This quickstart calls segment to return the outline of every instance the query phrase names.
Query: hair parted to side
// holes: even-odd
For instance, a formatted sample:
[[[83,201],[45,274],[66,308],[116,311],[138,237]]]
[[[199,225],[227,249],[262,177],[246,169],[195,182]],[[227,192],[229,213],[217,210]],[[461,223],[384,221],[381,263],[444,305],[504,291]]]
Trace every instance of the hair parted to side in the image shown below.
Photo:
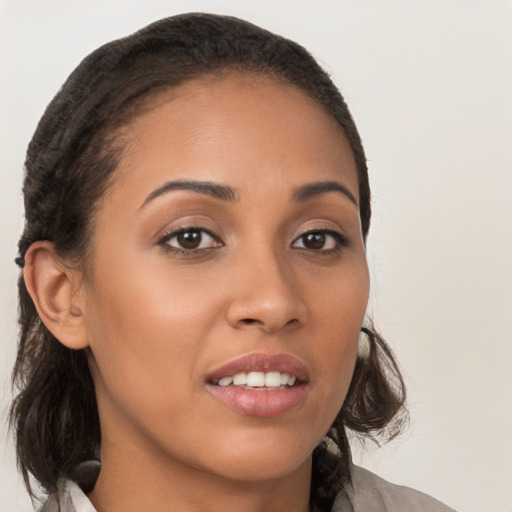
[[[28,147],[24,177],[25,227],[19,243],[18,263],[22,266],[25,253],[34,242],[44,240],[52,241],[58,254],[77,262],[87,277],[95,209],[113,179],[122,148],[122,128],[136,116],[141,102],[163,90],[168,90],[190,80],[227,71],[263,75],[299,88],[319,103],[336,121],[347,138],[355,158],[358,176],[362,232],[366,239],[371,216],[369,183],[365,155],[357,129],[343,98],[327,74],[304,48],[293,42],[249,23],[232,17],[197,13],[186,14],[160,20],[129,36],[104,45],[85,58],[71,75],[47,108]],[[10,418],[16,437],[18,462],[29,492],[34,496],[30,483],[31,474],[47,492],[55,490],[58,477],[70,475],[76,464],[95,457],[100,444],[100,427],[93,381],[89,370],[87,350],[71,350],[63,346],[41,322],[21,275],[18,283],[20,336],[13,381],[18,393],[12,405]],[[395,420],[397,431],[405,399],[405,388],[395,360],[385,342],[370,325],[363,329],[371,342],[368,356],[358,358],[350,388],[343,407],[327,435],[338,447],[338,454],[333,458],[325,442],[315,449],[311,500],[318,505],[330,503],[348,473],[350,454],[346,427],[362,435],[377,436]]]

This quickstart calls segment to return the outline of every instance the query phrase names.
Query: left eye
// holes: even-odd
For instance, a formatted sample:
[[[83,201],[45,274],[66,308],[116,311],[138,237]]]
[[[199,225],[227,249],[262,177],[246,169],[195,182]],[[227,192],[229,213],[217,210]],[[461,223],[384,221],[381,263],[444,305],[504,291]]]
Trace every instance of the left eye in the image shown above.
[[[338,233],[330,231],[310,231],[302,235],[295,240],[292,245],[293,247],[317,251],[327,251],[335,249],[341,245],[343,245],[344,237]]]
[[[175,249],[188,251],[204,249],[223,245],[209,233],[202,229],[185,229],[187,230],[182,230],[169,236],[163,241],[167,245]]]

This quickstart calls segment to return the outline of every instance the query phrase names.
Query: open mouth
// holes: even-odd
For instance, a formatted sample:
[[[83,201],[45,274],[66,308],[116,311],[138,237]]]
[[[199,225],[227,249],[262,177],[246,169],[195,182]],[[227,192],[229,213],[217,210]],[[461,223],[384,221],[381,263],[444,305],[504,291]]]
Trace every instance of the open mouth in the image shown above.
[[[250,353],[229,362],[211,372],[207,379],[207,389],[222,403],[229,408],[245,415],[270,418],[283,415],[297,408],[306,400],[310,393],[309,378],[309,371],[305,364],[295,357],[288,354],[276,354]]]
[[[223,387],[235,387],[250,390],[259,390],[263,391],[268,390],[285,390],[297,385],[300,383],[296,376],[288,373],[276,371],[265,372],[258,371],[240,372],[233,375],[225,376],[211,383]]]

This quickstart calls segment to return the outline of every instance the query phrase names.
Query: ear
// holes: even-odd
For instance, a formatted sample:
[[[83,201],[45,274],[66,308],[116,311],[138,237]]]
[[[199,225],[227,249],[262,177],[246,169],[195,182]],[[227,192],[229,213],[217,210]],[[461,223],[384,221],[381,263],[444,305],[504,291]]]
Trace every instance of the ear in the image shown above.
[[[81,272],[66,266],[56,252],[53,243],[46,241],[40,241],[31,245],[25,256],[25,265],[23,269],[24,280],[28,291],[34,303],[40,318],[52,334],[64,345],[71,349],[81,349],[89,346],[88,338],[84,323],[83,313],[85,304],[80,293],[81,285]]]

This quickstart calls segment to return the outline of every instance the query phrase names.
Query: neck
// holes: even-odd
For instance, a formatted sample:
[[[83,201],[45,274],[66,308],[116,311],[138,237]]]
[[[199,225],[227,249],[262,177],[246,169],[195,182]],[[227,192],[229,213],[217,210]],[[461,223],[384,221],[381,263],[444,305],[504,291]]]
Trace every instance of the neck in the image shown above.
[[[311,456],[290,474],[277,478],[249,481],[227,478],[199,469],[193,468],[162,454],[162,450],[145,448],[140,450],[132,444],[117,443],[113,445],[105,439],[102,450],[102,468],[97,482],[89,497],[98,512],[133,512],[143,510],[162,512],[178,511],[183,512],[224,512],[228,510],[243,510],[247,512],[261,512],[271,510],[275,512],[286,512],[290,511],[305,512],[309,511],[309,503],[311,472]]]

